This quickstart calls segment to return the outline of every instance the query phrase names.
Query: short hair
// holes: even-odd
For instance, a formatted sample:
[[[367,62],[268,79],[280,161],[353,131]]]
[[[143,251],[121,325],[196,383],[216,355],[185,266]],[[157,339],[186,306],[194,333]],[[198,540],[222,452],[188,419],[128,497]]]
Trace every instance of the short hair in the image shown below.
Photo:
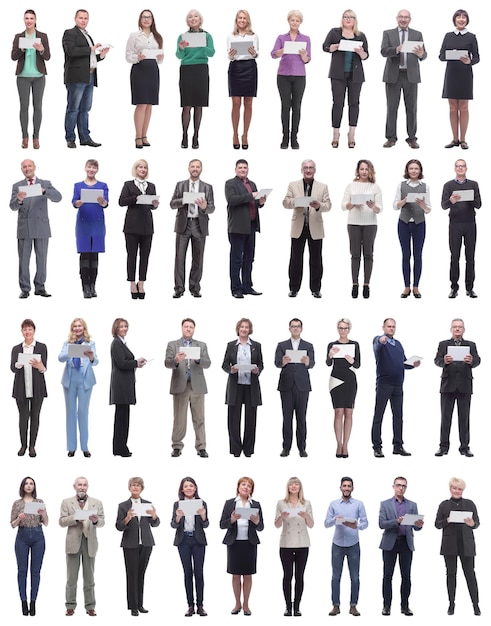
[[[195,499],[199,499],[198,488],[198,486],[196,482],[192,477],[188,476],[185,476],[180,482],[178,490],[178,496],[179,500],[184,500],[185,496],[183,491],[183,487],[185,482],[190,482],[195,486],[196,490],[194,496]]]
[[[302,320],[301,320],[298,318],[292,318],[289,322],[289,327],[291,326],[292,322],[299,322],[301,327],[303,328],[303,325]]]
[[[452,20],[454,25],[456,25],[456,18],[460,16],[465,16],[467,21],[466,26],[469,24],[469,15],[467,11],[462,9],[458,9],[453,15]]]
[[[316,168],[316,163],[311,159],[306,159],[302,161],[301,167],[301,171],[303,171],[303,169],[306,163],[312,163],[314,167],[315,170]]]
[[[337,322],[337,326],[341,323],[348,325],[349,329],[349,331],[351,331],[352,325],[351,321],[347,318],[340,318]]]
[[[340,22],[341,29],[343,26],[343,19],[344,15],[347,15],[352,17],[354,21],[353,22],[353,33],[357,36],[358,36],[360,32],[358,28],[357,16],[355,12],[351,9],[346,9],[345,11],[344,9],[341,19],[341,24]]]
[[[396,322],[397,321],[393,318],[389,317],[384,319],[383,324],[384,325],[390,320],[394,321],[395,324]]]
[[[464,480],[459,478],[453,477],[449,480],[449,485],[450,489],[453,486],[457,487],[462,489],[462,491],[466,489],[466,484]]]
[[[461,318],[453,318],[451,321],[451,325],[455,322],[462,322],[463,325],[465,325],[464,320]]]
[[[78,480],[85,480],[87,483],[88,485],[88,479],[86,477],[82,476],[77,476],[74,480],[73,486],[74,484],[74,487]]]
[[[75,18],[77,17],[79,13],[83,13],[87,14],[87,16],[89,15],[88,11],[84,9],[78,9],[75,14]]]
[[[97,160],[95,159],[88,159],[85,164],[85,166],[91,165],[99,169],[99,164]]]
[[[369,160],[365,159],[362,159],[358,161],[355,172],[355,176],[354,181],[357,181],[359,178],[359,169],[364,162],[368,167],[369,172],[368,173],[368,181],[375,184],[376,180],[375,174],[376,174],[373,163]]]
[[[144,482],[143,478],[136,476],[137,477],[133,477],[129,478],[128,483],[128,488],[130,489],[132,484],[137,484],[141,486],[142,490],[144,489]]]
[[[73,327],[76,322],[80,322],[82,324],[84,331],[83,335],[84,341],[89,342],[91,337],[86,324],[85,320],[82,318],[75,318],[70,325],[70,332],[68,338],[68,343],[75,343],[76,339],[73,331]]]
[[[118,335],[118,330],[120,323],[125,323],[129,328],[129,324],[127,320],[123,318],[116,318],[113,323],[112,326],[112,336],[115,337]]]
[[[199,162],[201,166],[203,165],[201,160],[197,158],[194,158],[190,160],[188,164],[188,168],[193,162]]]
[[[415,164],[420,168],[420,172],[418,176],[418,180],[424,178],[423,173],[423,167],[421,162],[417,159],[410,159],[406,164],[403,176],[406,180],[410,178],[409,172],[408,170],[410,165]]]
[[[248,161],[242,158],[241,158],[237,160],[235,165],[236,167],[240,164],[244,164],[248,166]]]
[[[191,318],[187,317],[189,318],[184,318],[181,323],[181,327],[182,326],[187,322],[189,322],[193,324],[193,326],[197,326],[196,325],[195,321]]]
[[[137,159],[139,160],[135,161],[133,165],[131,170],[132,176],[136,177],[137,173],[136,169],[138,165],[144,164],[147,168],[147,174],[145,178],[147,178],[149,173],[149,169],[148,162],[144,159]]]
[[[239,329],[241,324],[246,322],[249,326],[249,335],[253,334],[253,325],[251,320],[247,318],[242,318],[237,322],[236,327],[236,331],[237,337],[239,334]]]
[[[188,20],[191,13],[196,13],[200,19],[200,21],[199,28],[201,29],[203,22],[203,17],[201,13],[197,10],[196,9],[192,9],[190,10],[189,10],[186,16],[186,24],[189,26]]]
[[[352,478],[348,476],[343,476],[341,479],[340,483],[340,487],[343,483],[344,482],[350,482],[353,487],[354,485],[354,483]]]
[[[251,497],[254,491],[254,482],[252,478],[245,476],[243,476],[238,479],[237,483],[236,494],[237,496],[239,493],[239,487],[242,482],[248,482],[251,486],[251,491],[250,493]]]
[[[286,487],[286,494],[284,500],[284,501],[288,503],[290,498],[289,487],[292,483],[297,483],[299,486],[298,498],[300,503],[303,505],[305,501],[303,490],[303,486],[301,481],[297,476],[296,478],[295,476],[288,479]]]
[[[408,482],[406,478],[402,476],[398,476],[394,478],[394,479],[393,483],[394,485],[397,480],[401,480],[405,481],[405,482],[407,486],[407,482]]]
[[[21,330],[22,330],[27,327],[32,327],[34,330],[35,332],[36,328],[36,327],[32,319],[27,318],[23,320],[21,324]]]
[[[299,19],[302,24],[303,20],[303,15],[301,11],[297,10],[290,10],[288,13],[287,17],[287,21],[289,21],[291,17],[296,17]]]
[[[466,162],[463,158],[460,158],[455,161],[454,166],[456,166],[458,162],[463,162],[465,166],[466,167],[467,167],[467,163]]]
[[[22,499],[25,495],[25,484],[27,480],[31,480],[34,484],[34,488],[32,494],[32,498],[37,498],[36,484],[34,479],[30,476],[26,476],[26,477],[22,479],[19,490],[19,495]]]
[[[239,14],[243,13],[245,15],[247,22],[246,34],[250,35],[254,35],[254,31],[252,29],[251,18],[249,12],[246,10],[242,9],[238,11],[237,11],[234,22],[233,31],[232,31],[234,35],[237,35],[239,32],[237,21]]]

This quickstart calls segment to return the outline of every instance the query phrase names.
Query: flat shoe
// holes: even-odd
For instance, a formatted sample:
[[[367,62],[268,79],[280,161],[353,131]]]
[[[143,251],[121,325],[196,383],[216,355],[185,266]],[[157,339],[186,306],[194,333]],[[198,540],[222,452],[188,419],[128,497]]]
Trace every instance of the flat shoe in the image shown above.
[[[91,453],[88,451],[83,451],[83,454],[85,458],[89,458],[91,457]]]
[[[467,143],[468,142],[463,141],[460,143],[460,147],[464,150],[467,150],[469,147]]]
[[[75,451],[69,451],[67,455],[67,456],[71,458],[75,456]]]
[[[460,145],[460,141],[458,140],[452,140],[452,141],[444,146],[446,148],[450,148],[457,147]]]

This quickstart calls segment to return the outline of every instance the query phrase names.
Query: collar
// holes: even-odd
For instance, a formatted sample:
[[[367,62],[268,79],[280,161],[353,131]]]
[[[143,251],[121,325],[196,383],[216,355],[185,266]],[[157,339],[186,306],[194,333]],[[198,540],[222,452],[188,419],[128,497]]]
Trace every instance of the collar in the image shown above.
[[[21,343],[23,348],[27,347],[27,348],[31,347],[35,348],[36,342],[34,339],[31,344],[26,344],[25,341]]]
[[[462,29],[464,30],[460,30],[456,28],[455,28],[453,32],[457,35],[464,35],[468,32],[467,28]]]
[[[237,338],[236,345],[239,345],[241,343],[240,338]],[[246,343],[250,345],[251,345],[251,341],[249,336]]]
[[[469,181],[468,180],[466,177],[464,180],[460,180],[457,178],[454,179],[457,184],[465,184]]]

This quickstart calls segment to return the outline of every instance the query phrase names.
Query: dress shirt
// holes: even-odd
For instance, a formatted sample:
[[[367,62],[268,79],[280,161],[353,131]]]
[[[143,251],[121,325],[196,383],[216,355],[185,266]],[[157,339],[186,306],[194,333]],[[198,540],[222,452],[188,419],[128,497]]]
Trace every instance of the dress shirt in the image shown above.
[[[131,33],[126,44],[126,60],[133,65],[139,62],[138,55],[140,53],[145,54],[145,50],[159,50],[160,48],[152,32],[148,35],[141,30],[136,32]],[[155,59],[159,64],[162,60]],[[154,60],[152,56],[151,60]]]
[[[237,527],[237,533],[236,540],[248,540],[248,532],[249,520],[241,518],[236,521]],[[238,504],[240,508],[251,508],[251,502],[249,498],[247,502],[244,506],[239,495],[235,499],[236,505],[236,509]]]
[[[397,519],[404,516],[406,513],[406,501],[404,497],[400,502],[395,496],[393,499],[395,507]],[[406,535],[406,531],[405,526],[399,524],[398,533],[400,535]]]
[[[359,542],[359,530],[363,530],[368,527],[368,522],[364,505],[361,501],[351,498],[347,501],[341,498],[331,502],[329,506],[324,524],[326,528],[336,525],[333,539],[333,543],[341,547],[351,547]],[[338,516],[342,516],[349,519],[356,519],[358,524],[358,529],[353,529],[341,524],[335,525]]]
[[[188,209],[187,218],[198,218],[198,209],[197,205],[193,203],[188,203]],[[199,181],[193,181],[189,180],[189,191],[192,193],[197,193],[199,190]]]
[[[245,345],[242,344],[238,338],[237,343],[237,364],[251,364],[251,341],[249,337]],[[238,384],[251,385],[251,372],[242,372],[238,371]]]

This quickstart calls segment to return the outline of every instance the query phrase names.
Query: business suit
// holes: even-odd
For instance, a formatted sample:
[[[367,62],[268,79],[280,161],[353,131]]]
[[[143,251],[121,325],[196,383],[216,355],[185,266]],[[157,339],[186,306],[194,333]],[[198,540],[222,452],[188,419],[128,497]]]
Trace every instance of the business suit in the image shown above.
[[[172,369],[170,392],[173,396],[174,406],[174,421],[172,435],[172,448],[180,450],[184,447],[183,440],[186,434],[187,426],[187,414],[188,406],[190,407],[195,435],[195,450],[206,450],[204,396],[207,392],[207,387],[203,369],[209,368],[211,364],[206,344],[194,339],[190,339],[191,346],[200,348],[200,360],[186,359],[177,364],[175,358],[185,344],[183,338],[168,343],[165,358],[165,367]]]
[[[280,391],[283,415],[283,449],[289,451],[291,447],[293,438],[293,418],[294,412],[296,417],[296,439],[299,452],[305,451],[307,430],[306,415],[309,396],[311,389],[309,371],[315,364],[313,344],[300,339],[297,350],[306,350],[309,361],[308,366],[301,363],[289,363],[284,366],[282,360],[287,350],[293,350],[292,339],[285,341],[278,343],[275,354],[275,363],[276,367],[282,368],[277,389]]]
[[[250,508],[258,508],[259,521],[257,525],[250,521],[248,522],[247,535],[247,540],[241,540],[237,541],[237,522],[231,523],[231,516],[237,505],[242,506],[240,499],[237,503],[237,498],[232,498],[225,502],[220,521],[220,529],[227,529],[222,543],[227,545],[227,572],[236,575],[250,575],[256,573],[257,546],[260,542],[258,532],[264,530],[264,525],[262,511],[260,503],[252,499],[249,499]],[[245,549],[243,553],[241,547]]]
[[[227,204],[227,218],[228,236],[230,244],[230,277],[232,293],[245,294],[250,293],[253,288],[252,273],[255,251],[255,242],[256,232],[260,232],[259,202],[246,187],[244,180],[238,176],[227,181],[225,185],[225,193]],[[253,193],[257,191],[255,183],[245,178]]]
[[[291,251],[289,267],[289,283],[290,291],[295,293],[300,290],[303,273],[303,262],[305,243],[308,242],[309,254],[310,290],[315,293],[320,292],[323,272],[322,253],[322,241],[324,237],[324,230],[322,213],[330,210],[331,204],[327,185],[314,180],[306,181],[302,179],[289,184],[286,196],[283,201],[284,208],[293,210],[291,225]],[[309,195],[320,203],[320,208],[307,207],[295,207],[295,198],[303,197]],[[306,194],[305,188],[306,184],[311,192]]]
[[[75,609],[77,605],[77,584],[81,558],[82,560],[83,584],[85,609],[89,611],[95,609],[95,595],[94,591],[95,585],[94,576],[95,558],[98,549],[97,528],[103,527],[105,523],[104,512],[102,502],[94,498],[87,496],[83,510],[89,510],[99,518],[95,524],[90,520],[79,521],[74,518],[75,512],[81,508],[78,500],[76,496],[63,500],[61,505],[59,523],[61,527],[66,527],[67,531],[65,547],[67,567],[66,602],[66,609]]]
[[[206,238],[208,234],[208,228],[209,214],[213,213],[215,209],[213,191],[212,186],[198,179],[195,184],[197,193],[203,193],[207,204],[205,209],[201,209],[195,204],[196,217],[188,217],[189,205],[183,203],[184,192],[192,191],[192,183],[189,179],[177,183],[170,203],[171,209],[177,209],[174,232],[176,233],[176,251],[174,271],[174,290],[182,294],[185,290],[185,269],[186,257],[189,241],[191,241],[192,253],[192,261],[189,279],[189,289],[192,294],[200,292],[201,287],[200,283],[203,271],[203,261]]]
[[[392,600],[392,580],[396,562],[398,557],[401,576],[401,609],[408,609],[408,605],[411,588],[411,575],[412,553],[414,549],[414,543],[413,530],[422,530],[419,526],[399,525],[398,520],[398,514],[396,508],[396,497],[381,502],[379,514],[379,527],[384,530],[379,548],[383,550],[383,561],[384,565],[383,580],[383,606],[390,608]],[[404,498],[403,500],[406,514],[418,514],[417,504]]]
[[[473,378],[472,369],[480,364],[480,360],[475,342],[459,339],[459,345],[468,347],[473,361],[469,364],[459,360],[446,364],[444,359],[448,351],[448,347],[457,345],[454,339],[440,341],[434,361],[437,366],[442,368],[440,389],[441,399],[441,414],[440,449],[444,452],[448,452],[450,445],[450,433],[454,406],[457,401],[458,420],[460,444],[459,451],[464,452],[469,451],[470,431],[470,425],[469,421],[471,398],[473,391]]]
[[[263,368],[263,362],[261,344],[250,339],[250,363],[256,365],[259,370],[258,374],[250,373],[250,384],[238,384],[239,374],[231,372],[231,368],[238,363],[238,354],[239,340],[228,342],[222,365],[222,369],[228,374],[225,402],[228,406],[228,417],[229,451],[237,457],[243,452],[246,456],[250,456],[254,453],[256,426],[257,407],[262,405],[262,401],[259,376]],[[242,404],[245,404],[245,422],[243,439],[241,435],[241,420]]]
[[[117,530],[123,531],[121,546],[123,548],[125,564],[127,585],[127,605],[130,610],[139,610],[143,605],[144,579],[152,549],[155,544],[151,528],[159,526],[161,519],[144,516],[140,517],[135,516],[125,525],[125,519],[129,511],[133,506],[131,498],[119,504],[116,525]],[[140,498],[141,503],[151,503],[147,500]]]
[[[21,291],[29,293],[31,289],[29,265],[33,245],[36,257],[36,273],[34,277],[34,283],[35,291],[44,290],[47,271],[47,256],[49,239],[51,235],[48,212],[48,200],[55,202],[60,202],[62,198],[61,194],[52,185],[50,181],[41,179],[34,176],[31,183],[26,179],[19,181],[13,185],[10,203],[11,210],[18,212],[17,231],[19,263],[19,283]],[[29,184],[40,184],[43,191],[41,196],[26,197],[20,202],[17,197],[20,186],[25,186]]]
[[[111,345],[111,370],[110,395],[109,404],[116,406],[115,410],[113,444],[113,455],[121,455],[126,456],[130,453],[127,444],[129,428],[130,406],[136,404],[135,381],[135,370],[138,366],[138,362],[126,344],[116,335]]]
[[[397,118],[401,92],[403,90],[406,116],[407,141],[417,140],[417,96],[418,84],[421,80],[419,63],[427,57],[426,49],[421,58],[412,53],[402,55],[396,51],[401,43],[399,28],[394,28],[383,32],[381,51],[382,56],[386,58],[383,79],[386,85],[387,110],[386,127],[386,139],[397,142]],[[423,42],[422,32],[407,28],[405,40]],[[407,67],[403,69],[399,68],[406,58]]]

